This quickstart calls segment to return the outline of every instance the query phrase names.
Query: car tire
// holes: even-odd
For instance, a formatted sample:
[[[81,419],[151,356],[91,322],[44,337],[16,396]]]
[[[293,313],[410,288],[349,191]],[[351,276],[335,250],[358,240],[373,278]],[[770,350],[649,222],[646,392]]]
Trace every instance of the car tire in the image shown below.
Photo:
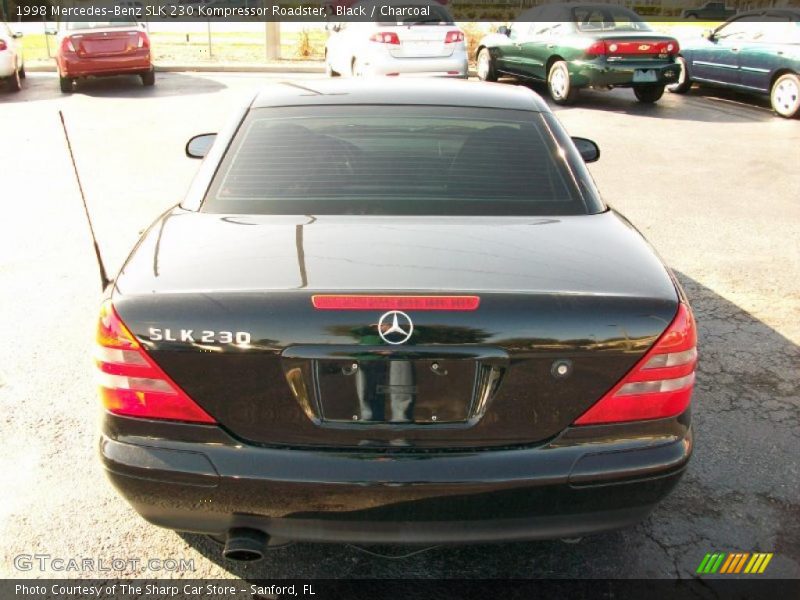
[[[772,86],[770,93],[771,106],[776,113],[782,117],[787,118],[797,117],[800,112],[800,78],[797,74],[791,73],[785,73],[776,79]]]
[[[67,77],[59,77],[60,91],[63,93],[73,93],[73,87],[74,79]]]
[[[25,79],[26,77],[26,73],[24,65],[24,63],[19,70],[19,75],[20,79]]]
[[[326,53],[325,62],[325,68],[326,76],[329,77],[338,77],[341,75],[336,71],[334,71],[331,66],[327,59],[327,55]]]
[[[657,102],[663,95],[666,86],[657,84],[655,85],[646,85],[634,86],[634,93],[638,101],[640,102],[649,104]]]
[[[144,87],[150,87],[154,86],[155,82],[155,70],[151,70],[147,72],[140,75]]]
[[[9,91],[14,92],[19,92],[21,89],[21,82],[19,72],[15,70],[11,76],[7,78],[7,83]]]
[[[559,105],[568,105],[574,103],[578,95],[578,89],[571,84],[567,62],[559,59],[553,63],[548,71],[547,82],[548,92],[552,101]]]
[[[478,52],[476,69],[478,78],[483,81],[496,82],[498,78],[495,65],[494,60],[489,49],[485,47]]]
[[[684,94],[688,92],[692,86],[692,82],[688,76],[686,61],[681,55],[675,60],[681,67],[678,82],[668,85],[667,88],[670,93],[680,94]]]

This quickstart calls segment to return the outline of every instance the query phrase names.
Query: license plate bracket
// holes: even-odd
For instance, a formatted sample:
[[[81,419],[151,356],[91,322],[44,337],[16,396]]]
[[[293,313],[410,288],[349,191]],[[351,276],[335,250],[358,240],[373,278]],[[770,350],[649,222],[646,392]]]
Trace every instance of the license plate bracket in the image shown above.
[[[473,360],[461,359],[413,359],[378,360],[316,360],[314,367],[322,420],[328,422],[407,424],[463,422],[467,420],[474,395],[477,363]]]
[[[633,75],[633,83],[654,83],[658,81],[657,71],[654,69],[635,69]]]

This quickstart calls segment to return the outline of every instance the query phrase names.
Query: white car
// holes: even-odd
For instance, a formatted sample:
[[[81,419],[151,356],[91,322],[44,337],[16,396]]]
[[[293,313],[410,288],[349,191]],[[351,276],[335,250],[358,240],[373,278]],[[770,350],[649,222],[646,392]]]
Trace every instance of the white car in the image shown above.
[[[326,70],[330,76],[346,75],[357,76],[396,76],[403,75],[466,78],[468,74],[468,63],[464,32],[454,25],[452,17],[444,7],[434,0],[397,0],[387,3],[374,0],[363,0],[349,8],[350,14],[361,14],[371,18],[371,22],[335,22],[328,25],[329,37],[326,43],[325,54]]]
[[[0,20],[0,80],[5,81],[10,91],[19,91],[21,88],[21,79],[25,78],[23,51],[22,45],[20,40],[22,33],[12,32],[7,23]]]

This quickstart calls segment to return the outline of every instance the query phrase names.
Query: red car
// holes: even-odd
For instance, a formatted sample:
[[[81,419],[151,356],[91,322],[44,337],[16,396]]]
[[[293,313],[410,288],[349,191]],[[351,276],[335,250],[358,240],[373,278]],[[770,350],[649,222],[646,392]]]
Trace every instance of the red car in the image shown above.
[[[151,58],[149,37],[143,26],[134,21],[111,21],[109,22],[67,22],[58,34],[56,58],[62,92],[70,93],[77,78],[132,74],[139,75],[144,86],[152,86],[155,82],[155,75]],[[58,32],[50,31],[52,35]]]

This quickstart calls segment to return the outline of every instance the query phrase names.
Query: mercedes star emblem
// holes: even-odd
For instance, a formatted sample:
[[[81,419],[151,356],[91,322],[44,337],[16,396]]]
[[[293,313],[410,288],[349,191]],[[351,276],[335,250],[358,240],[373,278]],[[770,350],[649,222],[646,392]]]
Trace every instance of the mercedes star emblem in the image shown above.
[[[394,345],[402,344],[410,338],[413,332],[413,324],[409,316],[405,313],[401,311],[389,311],[381,316],[378,325],[378,332],[380,336],[386,343]]]

